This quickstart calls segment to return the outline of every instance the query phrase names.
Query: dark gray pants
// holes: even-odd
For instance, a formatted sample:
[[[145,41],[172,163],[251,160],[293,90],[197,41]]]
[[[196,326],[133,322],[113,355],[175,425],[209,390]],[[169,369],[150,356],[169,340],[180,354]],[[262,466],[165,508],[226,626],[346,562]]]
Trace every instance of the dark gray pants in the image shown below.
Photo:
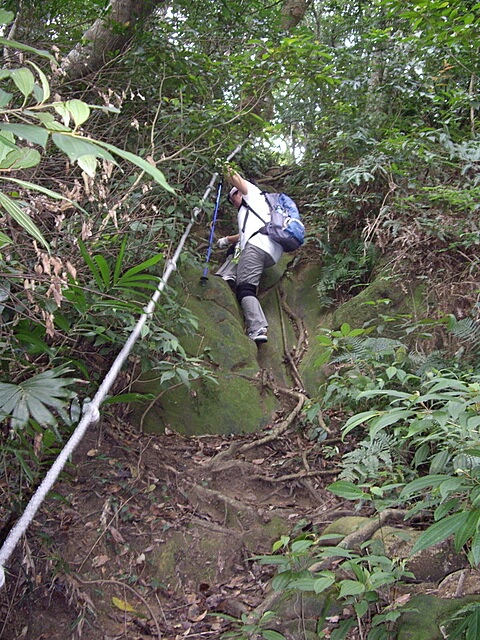
[[[257,247],[247,243],[245,247],[241,253],[237,269],[237,288],[244,284],[252,285],[257,288],[264,270],[276,264],[273,259],[268,253]],[[255,334],[260,328],[268,326],[268,322],[258,299],[255,295],[248,295],[241,298],[241,304],[246,324],[246,328],[247,334]]]

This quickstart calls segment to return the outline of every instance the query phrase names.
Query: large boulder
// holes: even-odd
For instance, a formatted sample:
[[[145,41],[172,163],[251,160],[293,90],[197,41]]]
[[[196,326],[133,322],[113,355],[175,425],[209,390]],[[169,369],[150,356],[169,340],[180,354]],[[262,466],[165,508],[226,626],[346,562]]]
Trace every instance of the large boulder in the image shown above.
[[[132,409],[132,420],[148,432],[163,432],[166,427],[186,435],[217,434],[234,434],[259,431],[269,424],[279,405],[277,398],[262,382],[262,369],[258,357],[261,350],[265,362],[273,364],[275,372],[270,375],[278,384],[289,385],[289,380],[278,347],[280,343],[278,325],[270,304],[264,304],[270,323],[268,344],[258,346],[246,336],[243,325],[243,318],[234,294],[226,282],[212,274],[202,283],[200,277],[203,269],[199,266],[183,268],[175,277],[172,285],[176,290],[178,302],[191,311],[198,321],[198,328],[193,335],[178,336],[180,341],[187,354],[192,357],[202,356],[211,369],[215,382],[208,380],[194,381],[189,388],[183,385],[174,386],[167,390],[160,389],[155,372],[147,372],[136,381],[132,389],[137,392],[153,394],[158,397],[154,402],[136,405]],[[261,284],[260,294],[274,295]],[[281,277],[280,266],[271,270]]]

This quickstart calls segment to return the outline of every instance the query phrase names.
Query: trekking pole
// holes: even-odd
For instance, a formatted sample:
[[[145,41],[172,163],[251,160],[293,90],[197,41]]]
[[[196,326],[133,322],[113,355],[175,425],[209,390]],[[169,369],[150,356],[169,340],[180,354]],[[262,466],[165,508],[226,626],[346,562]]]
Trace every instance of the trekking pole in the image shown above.
[[[205,265],[200,281],[202,286],[205,286],[208,279],[208,265],[210,258],[214,236],[215,227],[219,206],[220,200],[223,184],[223,177],[219,182],[217,189],[216,199],[212,223],[210,232],[209,241],[206,258]]]

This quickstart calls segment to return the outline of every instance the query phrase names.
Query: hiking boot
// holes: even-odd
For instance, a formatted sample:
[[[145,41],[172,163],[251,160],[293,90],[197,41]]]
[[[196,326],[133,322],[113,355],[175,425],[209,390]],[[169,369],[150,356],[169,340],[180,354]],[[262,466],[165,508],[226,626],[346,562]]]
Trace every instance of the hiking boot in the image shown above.
[[[266,342],[268,341],[267,334],[267,328],[263,327],[258,330],[259,331],[253,332],[252,332],[248,334],[249,338],[256,342],[257,344]]]

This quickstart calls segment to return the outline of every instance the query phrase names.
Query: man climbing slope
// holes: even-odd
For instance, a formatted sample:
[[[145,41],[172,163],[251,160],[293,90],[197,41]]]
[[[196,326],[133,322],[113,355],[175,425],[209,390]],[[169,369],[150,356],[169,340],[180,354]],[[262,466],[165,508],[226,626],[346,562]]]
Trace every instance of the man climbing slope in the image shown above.
[[[281,258],[283,251],[281,246],[259,231],[271,218],[270,209],[264,196],[258,187],[245,179],[236,171],[228,167],[226,171],[226,179],[232,186],[227,199],[237,210],[237,216],[239,233],[231,236],[227,236],[218,240],[217,247],[224,248],[239,241],[240,253],[236,277],[236,295],[242,309],[246,324],[247,335],[258,344],[267,341],[267,333],[268,323],[257,296],[257,290],[263,271],[272,266]]]

